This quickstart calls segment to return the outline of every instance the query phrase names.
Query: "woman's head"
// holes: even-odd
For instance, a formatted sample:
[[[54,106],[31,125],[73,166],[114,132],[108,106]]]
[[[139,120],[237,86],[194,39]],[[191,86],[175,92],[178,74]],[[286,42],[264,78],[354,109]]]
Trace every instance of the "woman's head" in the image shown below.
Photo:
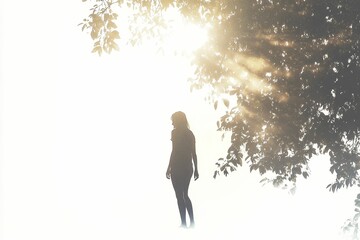
[[[171,118],[174,128],[189,128],[189,126],[185,113],[179,111],[172,114]]]

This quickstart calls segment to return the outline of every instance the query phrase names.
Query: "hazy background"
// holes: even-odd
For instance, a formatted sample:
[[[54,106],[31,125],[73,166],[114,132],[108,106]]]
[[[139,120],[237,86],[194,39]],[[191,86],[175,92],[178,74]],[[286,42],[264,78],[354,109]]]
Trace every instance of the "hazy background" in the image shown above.
[[[343,223],[353,212],[353,201],[357,192],[342,190],[334,195],[324,188],[333,180],[328,170],[328,160],[323,157],[316,157],[312,162],[312,174],[308,180],[299,182],[296,196],[291,196],[286,191],[259,184],[260,176],[253,174],[245,167],[227,177],[212,178],[216,160],[227,150],[227,138],[221,141],[221,133],[216,132],[216,121],[221,112],[215,112],[199,92],[190,93],[186,80],[192,70],[186,56],[168,54],[157,55],[151,42],[136,48],[125,48],[108,56],[99,57],[91,53],[91,39],[76,26],[88,13],[88,9],[80,0],[50,1],[41,0],[21,1],[0,1],[1,17],[0,43],[1,109],[1,234],[3,240],[32,239],[75,239],[138,239],[151,238],[200,239],[204,238],[219,239],[337,239]],[[177,228],[180,223],[175,196],[170,181],[164,177],[171,149],[170,132],[172,128],[170,118],[171,114],[179,109],[185,112],[196,137],[199,162],[200,179],[190,184],[190,196],[193,202],[197,229],[182,232]]]

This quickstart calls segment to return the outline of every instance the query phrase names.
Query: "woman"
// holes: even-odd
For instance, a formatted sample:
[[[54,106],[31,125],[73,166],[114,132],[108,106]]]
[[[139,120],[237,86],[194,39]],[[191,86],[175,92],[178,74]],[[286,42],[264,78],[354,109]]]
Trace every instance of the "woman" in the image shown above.
[[[190,227],[194,227],[194,218],[192,204],[188,194],[189,185],[193,172],[193,164],[194,166],[194,179],[197,180],[199,176],[197,165],[197,157],[195,147],[195,136],[189,128],[187,119],[185,114],[179,111],[174,113],[171,118],[174,128],[171,133],[172,149],[168,168],[166,173],[166,177],[171,180],[175,191],[179,210],[181,219],[181,227],[186,227],[186,211],[188,212],[190,220]]]

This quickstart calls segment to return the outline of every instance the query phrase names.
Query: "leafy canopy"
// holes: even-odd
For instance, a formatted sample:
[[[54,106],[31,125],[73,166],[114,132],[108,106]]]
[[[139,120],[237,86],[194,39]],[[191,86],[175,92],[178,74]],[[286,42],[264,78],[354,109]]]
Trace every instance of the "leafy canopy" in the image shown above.
[[[197,52],[195,62],[197,68],[196,77],[192,82],[192,87],[198,89],[207,88],[216,109],[219,102],[223,102],[228,109],[218,123],[219,130],[231,131],[231,144],[226,157],[219,159],[214,177],[222,173],[227,174],[246,161],[251,171],[256,170],[261,174],[272,173],[273,178],[267,179],[277,185],[291,183],[295,183],[298,176],[309,177],[308,162],[314,154],[329,154],[331,163],[330,171],[336,174],[336,180],[327,187],[333,191],[359,183],[359,142],[358,138],[360,129],[360,36],[360,2],[355,0],[328,1],[324,0],[259,0],[245,1],[231,0],[221,1],[201,0],[197,1],[181,0],[94,0],[90,15],[82,22],[82,29],[89,29],[94,43],[93,52],[101,53],[117,49],[116,39],[120,38],[116,23],[118,16],[115,8],[127,7],[133,10],[132,21],[143,21],[141,27],[131,28],[133,36],[130,40],[133,44],[139,39],[139,35],[150,34],[156,35],[160,27],[167,27],[161,15],[170,7],[177,7],[185,17],[202,25],[211,24],[209,43]]]
[[[116,22],[118,18],[116,11],[124,6],[132,10],[131,21],[143,24],[129,25],[132,36],[129,41],[134,44],[144,35],[157,35],[162,28],[166,28],[166,22],[162,16],[168,8],[178,8],[184,17],[203,26],[210,25],[209,42],[196,53],[195,61],[196,69],[196,78],[192,80],[192,89],[209,89],[209,95],[216,109],[221,102],[228,109],[218,122],[218,130],[231,132],[231,143],[226,157],[218,160],[214,178],[222,173],[227,175],[246,162],[251,171],[257,171],[276,186],[295,184],[298,176],[309,177],[309,160],[316,154],[328,154],[330,158],[330,171],[337,177],[328,187],[331,191],[360,184],[359,172],[360,166],[359,146],[360,116],[360,1],[356,0],[226,0],[222,1],[208,0],[93,0],[91,14],[81,23],[83,30],[88,29],[94,42],[93,52],[101,53],[119,49],[115,41],[120,38]],[[358,213],[349,226],[357,226]],[[358,207],[359,195],[356,201]]]

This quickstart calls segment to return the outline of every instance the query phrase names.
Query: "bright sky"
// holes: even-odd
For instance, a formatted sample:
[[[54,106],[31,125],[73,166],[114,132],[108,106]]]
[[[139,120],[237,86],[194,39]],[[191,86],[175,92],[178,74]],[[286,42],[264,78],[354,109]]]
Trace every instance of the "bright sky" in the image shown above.
[[[290,196],[286,191],[259,185],[260,176],[253,174],[245,167],[228,177],[212,178],[215,160],[226,151],[228,142],[221,140],[221,133],[216,132],[216,120],[221,112],[214,112],[213,107],[205,102],[201,94],[190,94],[186,80],[191,71],[188,57],[168,54],[164,56],[157,55],[151,42],[137,48],[125,48],[111,55],[99,57],[91,53],[91,39],[76,26],[89,11],[81,1],[68,0],[51,2],[43,0],[21,1],[1,1],[2,21],[0,36],[1,116],[1,170],[0,215],[1,239],[72,240],[87,239],[160,239],[171,236],[177,239],[301,239],[336,239],[343,223],[353,212],[353,201],[357,192],[343,190],[335,194],[329,192],[324,188],[332,181],[324,156],[313,159],[312,174],[309,180],[300,182],[295,196]],[[179,110],[185,111],[196,137],[199,161],[200,179],[190,184],[190,196],[193,202],[197,228],[189,231],[181,231],[177,228],[179,221],[175,195],[170,182],[165,177],[170,151],[171,114]],[[170,36],[168,48],[185,47],[191,42]],[[185,26],[178,28],[188,33],[193,31],[194,26]]]

